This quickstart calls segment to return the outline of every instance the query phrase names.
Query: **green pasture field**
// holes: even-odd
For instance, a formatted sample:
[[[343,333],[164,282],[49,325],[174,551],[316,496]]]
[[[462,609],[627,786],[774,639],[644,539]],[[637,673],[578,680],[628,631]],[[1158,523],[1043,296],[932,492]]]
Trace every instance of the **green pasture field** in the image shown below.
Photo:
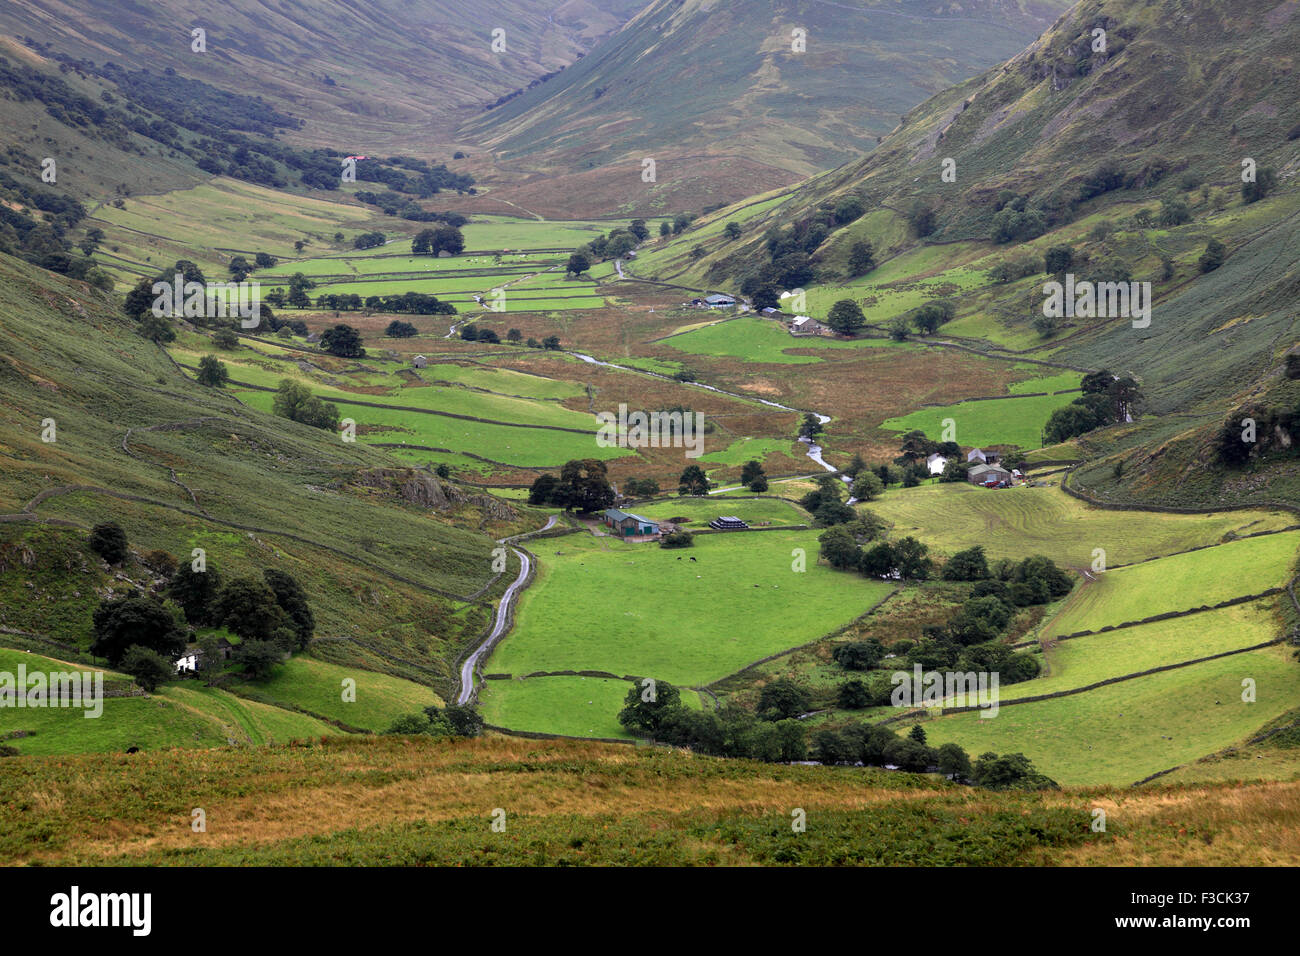
[[[480,692],[481,711],[486,722],[492,725],[579,737],[632,738],[616,719],[627,692],[633,685],[625,681],[592,677],[556,676],[507,681],[485,681]]]
[[[382,732],[398,716],[419,711],[428,706],[444,704],[442,699],[429,687],[389,675],[330,663],[308,656],[296,655],[276,668],[268,679],[256,682],[240,681],[236,686],[243,692],[268,702],[290,704],[312,713],[339,720],[351,726]],[[343,701],[343,683],[345,679],[356,680],[356,701]],[[336,728],[331,727],[329,732],[340,733]]]
[[[1103,548],[1108,566],[1129,564],[1195,547],[1215,544],[1229,534],[1248,534],[1292,526],[1296,518],[1287,512],[1263,509],[1200,515],[1184,515],[1136,511],[1115,511],[1095,508],[1064,493],[1059,487],[1018,487],[1000,490],[984,489],[964,483],[932,483],[909,489],[891,488],[878,499],[861,505],[892,524],[892,536],[913,535],[941,554],[949,555],[979,543],[990,559],[1019,559],[1030,554],[1045,554],[1062,565],[1081,568],[1092,566],[1094,549]]]
[[[484,255],[465,255],[448,258],[402,255],[410,246],[409,236],[370,250],[359,250],[351,254],[298,259],[283,259],[270,269],[257,271],[252,275],[266,287],[285,286],[294,274],[301,273],[310,278],[322,276],[349,277],[381,276],[400,273],[424,272],[442,275],[459,274],[466,276],[517,276],[547,268],[563,260],[557,256],[545,257],[533,255],[503,256],[501,263],[495,262],[495,257]]]
[[[523,465],[558,466],[573,458],[595,458],[607,460],[635,453],[618,447],[601,447],[596,444],[594,427],[590,436],[569,432],[481,423],[416,412],[348,405],[340,405],[341,416],[354,419],[359,424],[358,441],[364,443],[401,443],[467,451],[497,461]],[[230,388],[246,404],[268,412],[272,410],[274,393],[250,389]],[[419,461],[431,460],[421,451]]]
[[[955,741],[971,754],[1023,752],[1039,770],[1064,786],[1127,785],[1159,771],[1181,765],[1236,742],[1295,705],[1293,689],[1300,670],[1284,648],[1274,647],[1196,664],[1056,699],[999,708],[996,718],[982,718],[974,712],[936,718],[922,722],[930,747]],[[1256,681],[1257,703],[1242,701],[1242,679],[1248,677]]]
[[[694,497],[660,500],[629,506],[635,513],[658,520],[668,520],[678,517],[687,518],[690,522],[686,527],[690,530],[706,529],[709,521],[722,515],[735,516],[754,526],[765,521],[775,525],[811,524],[811,518],[802,508],[779,498],[734,499],[715,497],[705,499]]]
[[[547,378],[515,371],[479,365],[459,365],[447,363],[431,364],[425,369],[419,370],[420,377],[430,383],[446,381],[477,388],[482,388],[503,395],[519,396],[536,399],[564,399],[584,394],[584,389],[575,382]]]
[[[798,349],[849,348],[900,348],[915,347],[882,338],[843,340],[817,336],[794,337],[789,334],[780,322],[751,316],[742,316],[731,320],[709,325],[665,339],[662,343],[680,351],[693,354],[740,358],[752,363],[787,364],[812,364],[822,361],[818,356],[788,354],[788,350]]]
[[[1074,391],[1072,397],[1077,397],[1082,393],[1077,392],[1082,380],[1082,374],[1077,372],[1063,372],[1058,374],[1028,378],[1022,381],[1014,383],[1008,386],[1008,393],[1015,395],[1043,392],[1052,393],[1063,391]],[[1025,368],[1023,365],[1016,365],[1017,369]],[[1029,366],[1028,370],[1033,370],[1034,366]]]
[[[861,614],[891,591],[891,585],[835,572],[809,559],[805,573],[792,572],[792,549],[802,548],[815,558],[817,532],[775,532],[698,536],[692,549],[662,549],[653,543],[631,544],[608,537],[572,536],[538,545],[539,570],[534,584],[524,593],[513,632],[497,647],[484,671],[520,675],[535,671],[594,670],[653,677],[689,687],[717,679],[766,655],[812,640]],[[499,681],[491,692],[507,698],[515,684]],[[497,706],[510,707],[508,698]]]
[[[1053,411],[1071,403],[1077,394],[1049,395],[1044,396],[1016,397],[978,401],[967,401],[945,406],[921,408],[904,416],[885,420],[880,427],[901,433],[920,428],[931,439],[938,440],[944,429],[944,420],[951,418],[955,424],[955,440],[964,445],[1014,444],[1026,449],[1041,444],[1044,428]]]
[[[622,680],[575,676],[549,676],[509,681],[485,681],[480,693],[481,711],[486,722],[493,725],[576,737],[633,738],[617,720],[628,690],[636,685]],[[699,694],[683,686],[680,690],[682,704],[696,710],[701,708]]]
[[[349,400],[407,406],[524,425],[547,425],[595,431],[598,426],[592,415],[569,409],[552,402],[541,402],[448,386],[409,386],[394,377],[388,377],[391,388],[384,394],[354,392],[324,384],[293,366],[269,369],[242,361],[229,361],[228,366],[232,380],[276,389],[283,378],[305,382],[319,397],[339,399],[341,412],[360,421],[350,410],[359,409],[369,412],[387,411],[348,404]],[[198,355],[175,349],[179,359],[191,365],[197,364]],[[376,376],[369,376],[372,384]],[[412,413],[394,412],[399,415]]]
[[[1300,532],[1287,532],[1243,540],[1107,571],[1076,589],[1044,631],[1047,636],[1097,629],[1166,612],[1195,608],[1282,585],[1290,578],[1300,543]]]
[[[1264,643],[1276,637],[1281,626],[1276,609],[1276,599],[1264,599],[1255,602],[1059,642],[1045,653],[1051,673],[1026,682],[1001,688],[1001,700],[1010,700],[1084,686],[1103,680]]]
[[[739,466],[750,460],[763,461],[768,455],[777,453],[792,454],[791,449],[797,442],[785,439],[761,438],[746,437],[738,439],[726,448],[717,450],[707,454],[700,459],[702,463],[730,466]],[[802,452],[793,456],[800,457]]]
[[[462,230],[468,250],[508,250],[514,252],[523,250],[560,248],[575,249],[616,228],[626,228],[631,220],[594,221],[588,220],[538,220],[500,216],[476,215]],[[656,236],[660,219],[647,219],[647,226]]]
[[[940,327],[935,336],[942,338],[958,338],[979,339],[1007,349],[1024,350],[1047,347],[1044,351],[1035,355],[1044,355],[1051,351],[1052,340],[1045,339],[1028,323],[1021,326],[1007,326],[994,315],[978,310],[971,314],[958,317]]]

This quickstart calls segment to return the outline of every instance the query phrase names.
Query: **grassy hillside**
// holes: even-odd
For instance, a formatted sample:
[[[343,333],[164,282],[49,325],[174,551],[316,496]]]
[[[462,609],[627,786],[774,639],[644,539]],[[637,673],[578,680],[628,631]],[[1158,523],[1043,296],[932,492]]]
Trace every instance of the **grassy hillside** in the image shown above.
[[[103,294],[6,258],[0,260],[3,359],[0,363],[0,447],[9,463],[0,479],[0,532],[5,546],[0,592],[6,594],[0,623],[76,646],[87,646],[91,613],[101,596],[157,581],[139,557],[157,548],[188,560],[193,547],[205,548],[208,562],[229,577],[277,566],[303,582],[315,612],[322,653],[338,663],[405,674],[449,693],[450,660],[482,631],[496,579],[491,570],[492,538],[535,528],[542,520],[425,477],[423,497],[402,492],[410,473],[383,452],[257,411],[226,391],[198,387],[158,346],[140,336]],[[86,531],[107,518],[122,524],[135,554],[120,571],[103,565],[86,547]],[[421,670],[396,662],[422,660]]]
[[[0,859],[26,863],[319,864],[777,864],[921,865],[926,864],[1071,864],[1294,865],[1300,861],[1298,785],[1157,787],[1136,792],[1104,790],[990,794],[907,775],[855,768],[782,767],[599,744],[497,739],[452,743],[400,739],[334,741],[310,746],[200,751],[179,762],[174,755],[88,756],[52,761],[18,757],[0,761],[0,782],[11,797],[0,805]],[[195,835],[187,824],[194,806],[205,808],[208,832]],[[1092,810],[1107,810],[1107,833],[1091,833]],[[807,832],[791,832],[792,809],[807,812]],[[506,811],[505,833],[491,831],[491,810]]]

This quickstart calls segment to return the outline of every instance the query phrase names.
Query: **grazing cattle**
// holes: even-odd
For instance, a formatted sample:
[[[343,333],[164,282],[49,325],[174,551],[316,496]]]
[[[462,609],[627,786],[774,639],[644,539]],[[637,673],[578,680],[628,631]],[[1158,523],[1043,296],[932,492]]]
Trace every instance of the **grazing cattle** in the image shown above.
[[[690,556],[690,561],[694,562],[697,560],[694,556]]]

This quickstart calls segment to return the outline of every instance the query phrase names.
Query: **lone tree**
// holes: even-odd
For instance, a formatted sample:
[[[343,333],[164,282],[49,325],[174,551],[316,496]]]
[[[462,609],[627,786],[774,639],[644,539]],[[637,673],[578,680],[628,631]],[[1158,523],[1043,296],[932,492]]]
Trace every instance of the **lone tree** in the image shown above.
[[[167,595],[181,607],[188,623],[198,626],[214,624],[213,606],[221,587],[221,577],[215,567],[208,563],[204,571],[195,571],[189,562],[180,566],[168,585]]]
[[[660,731],[667,717],[681,707],[679,690],[665,681],[646,678],[634,684],[626,694],[624,706],[618,715],[619,722],[630,731],[654,736]]]
[[[115,522],[102,522],[94,526],[90,534],[88,544],[93,551],[110,564],[120,564],[128,555],[128,543],[126,534],[119,524]]]
[[[283,379],[273,400],[273,413],[300,423],[324,429],[332,430],[337,427],[340,416],[337,406],[323,401],[312,393],[306,385],[289,379]]]
[[[1241,193],[1244,203],[1250,204],[1264,198],[1276,187],[1277,179],[1275,171],[1270,168],[1263,168],[1258,170],[1254,182],[1242,182]]]
[[[148,692],[153,692],[161,684],[174,677],[174,670],[167,659],[153,649],[139,645],[132,645],[126,651],[119,666],[123,672],[133,677],[138,685]]]
[[[1198,265],[1201,272],[1206,273],[1213,271],[1221,266],[1226,258],[1227,250],[1225,245],[1219,239],[1210,239],[1205,249],[1198,261]]]
[[[692,464],[685,468],[680,478],[678,494],[683,496],[688,495],[702,496],[708,494],[710,483],[703,470],[697,465]]]
[[[412,253],[416,255],[426,254],[436,256],[443,252],[453,256],[462,253],[465,245],[463,235],[458,227],[447,225],[442,225],[437,227],[420,231],[412,240]]]
[[[826,324],[838,333],[848,336],[854,335],[864,327],[866,323],[865,317],[859,305],[851,299],[843,299],[836,302],[830,309]]]
[[[811,699],[807,690],[787,678],[779,678],[765,685],[760,692],[758,707],[758,715],[765,720],[777,720],[797,717],[811,709]]]
[[[851,487],[851,493],[854,498],[861,501],[872,501],[884,491],[883,483],[877,474],[868,470],[862,470],[855,479]]]
[[[823,431],[823,425],[816,414],[810,412],[805,414],[800,426],[799,437],[814,441],[816,437]]]
[[[211,355],[200,358],[197,376],[197,381],[202,385],[217,388],[223,388],[229,380],[229,373],[226,365]]]
[[[321,336],[321,345],[324,350],[338,357],[353,358],[365,357],[366,351],[362,346],[362,339],[358,330],[345,324],[339,324],[324,331]]]
[[[854,242],[850,248],[848,259],[848,266],[850,275],[856,277],[864,274],[875,268],[874,249],[872,243],[866,240],[860,240]]]
[[[587,272],[590,268],[590,261],[584,253],[580,252],[575,252],[570,255],[566,268],[566,275],[572,275],[577,276]]]

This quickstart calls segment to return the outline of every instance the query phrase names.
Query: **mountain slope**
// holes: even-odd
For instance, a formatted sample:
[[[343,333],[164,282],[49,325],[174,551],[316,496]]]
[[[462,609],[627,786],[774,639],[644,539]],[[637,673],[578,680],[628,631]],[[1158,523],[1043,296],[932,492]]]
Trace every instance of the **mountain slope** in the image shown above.
[[[344,4],[324,4],[301,0],[235,0],[216,7],[201,0],[156,0],[128,4],[115,0],[35,0],[0,6],[0,33],[32,38],[78,58],[176,72],[227,89],[259,93],[277,106],[309,122],[299,141],[313,145],[376,150],[433,136],[446,143],[453,122],[543,75],[570,64],[639,7],[637,0],[573,0],[558,5],[540,0],[412,0],[357,0]],[[190,35],[194,27],[207,30],[207,52],[192,53]],[[505,29],[506,54],[491,52],[492,29]]]
[[[729,216],[728,210],[684,233],[667,248],[643,257],[645,274],[741,286],[744,279],[772,269],[771,241],[796,242],[809,258],[815,302],[852,298],[870,309],[881,294],[905,289],[920,280],[951,300],[958,318],[938,336],[983,351],[1127,373],[1142,383],[1147,414],[1134,424],[1089,436],[1091,452],[1107,460],[1088,475],[1088,486],[1124,500],[1203,505],[1269,500],[1300,490],[1288,453],[1260,474],[1221,469],[1209,446],[1228,413],[1249,403],[1283,410],[1276,448],[1291,449],[1293,387],[1283,373],[1283,358],[1300,336],[1293,305],[1300,287],[1300,76],[1293,67],[1300,38],[1300,3],[1264,0],[1230,4],[1173,0],[1084,0],[1022,54],[916,107],[871,155],[805,183],[738,240],[706,240],[703,259],[691,258],[700,230]],[[1043,314],[1044,253],[1054,245],[1069,248],[1078,278],[1113,276],[1151,282],[1155,299],[1149,327],[1135,329],[1128,318],[1076,319],[1040,334],[1033,322]],[[855,275],[847,262],[853,242],[872,241],[878,257],[916,265]],[[1241,195],[1243,159],[1275,174],[1278,186],[1260,202]],[[818,232],[809,227],[849,195],[859,198],[867,214]],[[1216,270],[1204,272],[1199,260],[1210,241],[1223,242],[1227,260]],[[897,312],[875,311],[873,321],[903,317],[921,301],[900,296]],[[1131,454],[1135,471],[1111,478],[1112,453]],[[1106,50],[1093,49],[1095,30],[1105,30]],[[990,277],[996,267],[1017,267],[1007,279]],[[950,158],[956,181],[941,178]]]
[[[629,194],[638,187],[641,157],[655,157],[659,164],[657,193],[669,191],[710,157],[725,154],[785,173],[784,182],[836,165],[868,149],[914,104],[1024,47],[1067,5],[1065,0],[983,0],[959,5],[926,0],[856,3],[797,0],[721,3],[716,0],[656,0],[583,60],[549,82],[467,123],[462,132],[497,151],[501,161],[549,173],[596,168],[622,180]],[[717,198],[736,199],[755,188],[752,181],[729,181],[718,175]],[[794,51],[795,29],[804,31],[807,52]]]

